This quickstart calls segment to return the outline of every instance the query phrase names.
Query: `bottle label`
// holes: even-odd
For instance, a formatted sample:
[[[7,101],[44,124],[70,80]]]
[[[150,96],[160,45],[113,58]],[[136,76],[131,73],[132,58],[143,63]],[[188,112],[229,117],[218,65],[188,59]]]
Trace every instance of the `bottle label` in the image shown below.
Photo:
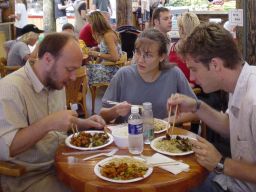
[[[143,124],[139,124],[135,125],[131,124],[128,124],[128,130],[129,134],[134,135],[143,134]]]

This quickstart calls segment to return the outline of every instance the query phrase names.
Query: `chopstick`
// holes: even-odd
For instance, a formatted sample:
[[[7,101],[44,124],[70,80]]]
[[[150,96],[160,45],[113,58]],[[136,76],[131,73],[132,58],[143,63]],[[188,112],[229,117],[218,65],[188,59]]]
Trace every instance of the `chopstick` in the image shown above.
[[[168,162],[154,163],[148,163],[147,165],[152,167],[156,166],[160,166],[171,165],[179,165],[180,163],[176,161],[172,162]]]
[[[78,129],[77,124],[73,123],[72,122],[71,127],[73,134],[73,138],[75,135],[75,133],[79,134],[79,130]],[[70,103],[70,106],[71,110],[76,111],[78,110],[78,108],[77,104],[74,104]]]
[[[108,104],[112,105],[116,105],[120,103],[120,102],[113,101],[109,100],[104,101]],[[136,106],[140,108],[142,108],[142,105],[133,105],[132,103],[132,106]]]
[[[111,151],[116,148],[109,148],[111,149],[98,150],[90,151],[86,151],[72,152],[62,152],[62,155],[68,156],[69,155],[87,155],[95,153],[106,153]]]
[[[170,121],[171,114],[172,108],[172,107],[171,105],[168,113],[168,118],[166,126],[166,137],[169,137],[169,133]],[[171,101],[173,96],[174,95],[171,95]]]
[[[174,120],[171,128],[171,132],[170,137],[172,135],[175,124],[177,116],[178,106],[177,104],[176,107],[174,116]]]

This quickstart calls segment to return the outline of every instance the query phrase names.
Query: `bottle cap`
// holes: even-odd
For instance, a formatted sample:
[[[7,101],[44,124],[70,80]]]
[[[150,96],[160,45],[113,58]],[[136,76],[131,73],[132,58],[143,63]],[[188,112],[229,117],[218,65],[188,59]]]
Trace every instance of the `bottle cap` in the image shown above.
[[[132,106],[131,109],[131,113],[139,113],[139,107],[137,106]]]
[[[152,108],[152,103],[150,102],[144,102],[143,105],[143,109],[147,110],[151,110]]]

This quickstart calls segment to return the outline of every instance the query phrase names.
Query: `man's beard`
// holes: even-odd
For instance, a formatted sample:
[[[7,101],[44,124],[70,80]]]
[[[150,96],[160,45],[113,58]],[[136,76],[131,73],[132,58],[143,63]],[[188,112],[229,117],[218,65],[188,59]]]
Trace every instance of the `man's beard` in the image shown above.
[[[56,78],[57,72],[56,74],[56,69],[55,64],[54,66],[48,75],[46,79],[46,85],[48,89],[55,90],[59,90],[63,88],[60,88],[57,84]]]

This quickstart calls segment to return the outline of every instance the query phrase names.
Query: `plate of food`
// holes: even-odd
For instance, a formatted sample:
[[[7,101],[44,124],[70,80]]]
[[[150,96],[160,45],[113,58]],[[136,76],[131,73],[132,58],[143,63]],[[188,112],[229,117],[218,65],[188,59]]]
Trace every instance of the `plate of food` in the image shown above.
[[[75,149],[82,150],[94,150],[102,148],[109,145],[113,142],[113,136],[110,134],[103,131],[84,131],[77,133],[73,134],[66,138],[65,142],[67,146]]]
[[[107,181],[117,183],[129,183],[139,181],[144,179],[148,177],[152,174],[153,170],[153,168],[148,166],[145,161],[144,159],[138,157],[124,156],[114,156],[102,160],[95,165],[94,170],[95,174],[100,178]]]
[[[194,139],[195,141],[195,138],[193,138],[183,135],[172,135],[170,139],[167,139],[166,136],[163,136],[155,138],[150,144],[152,149],[160,153],[172,156],[178,156],[187,155],[193,153],[192,149],[192,145],[190,144],[189,139]]]
[[[161,133],[167,130],[166,129],[166,128],[168,124],[168,122],[160,119],[154,118],[154,133]]]

